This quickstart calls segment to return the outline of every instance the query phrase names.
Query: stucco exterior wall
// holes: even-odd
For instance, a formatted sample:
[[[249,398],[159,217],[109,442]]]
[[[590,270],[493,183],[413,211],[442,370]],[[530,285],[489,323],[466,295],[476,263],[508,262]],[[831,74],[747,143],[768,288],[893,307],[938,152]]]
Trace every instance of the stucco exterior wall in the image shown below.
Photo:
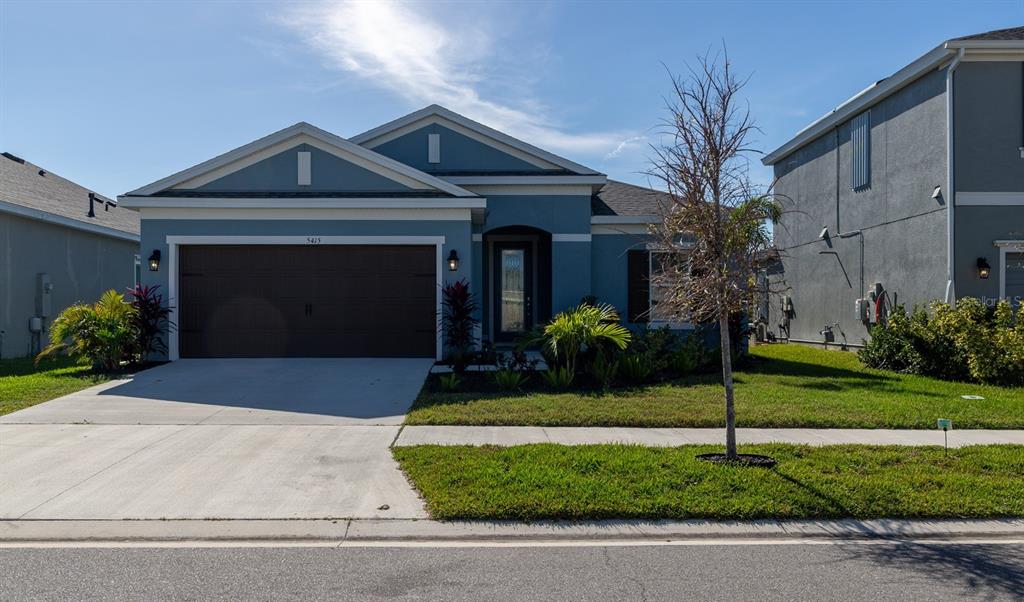
[[[644,249],[648,238],[644,235],[622,234],[596,234],[592,237],[591,254],[592,293],[599,302],[608,303],[615,307],[624,321],[628,319],[628,267],[627,252],[632,249]]]
[[[955,213],[955,252],[956,288],[958,297],[977,297],[991,303],[1000,296],[999,281],[1002,266],[1000,262],[1000,250],[993,243],[998,240],[1024,240],[1024,205],[1012,206],[959,206]],[[978,257],[986,258],[991,267],[991,276],[987,279],[980,279],[977,268]]]
[[[945,71],[933,71],[871,108],[870,187],[853,191],[849,121],[775,164],[776,190],[785,201],[787,213],[775,230],[776,244],[782,251],[784,273],[772,277],[774,282],[789,285],[794,311],[788,332],[792,339],[822,341],[821,329],[836,324],[835,341],[857,344],[869,336],[867,326],[855,317],[854,304],[874,282],[881,282],[892,298],[909,306],[943,298],[946,278],[945,201],[931,198],[934,188],[945,183]],[[781,297],[770,302],[769,328],[780,335]],[[864,245],[863,284],[861,280],[860,237],[839,238],[839,234],[861,231]],[[817,238],[825,225],[832,236],[828,243]]]
[[[3,357],[25,356],[33,353],[29,319],[36,315],[37,273],[49,274],[53,287],[51,316],[45,322],[46,328],[64,308],[77,302],[94,302],[105,290],[114,289],[122,293],[134,284],[134,257],[139,253],[139,245],[133,242],[6,214],[0,214],[0,330],[4,331],[1,353]],[[42,346],[48,344],[48,331],[42,334]]]
[[[392,140],[376,146],[372,150],[422,171],[478,171],[541,172],[543,169],[438,124],[430,124]],[[440,162],[431,164],[428,160],[428,138],[429,134],[438,134],[440,138]]]
[[[1000,61],[996,62],[965,62],[957,69],[955,77],[955,162],[957,191],[984,192],[1013,192],[1024,193],[1024,163],[1019,150],[1024,144],[1024,106],[1024,69],[1020,61]]]

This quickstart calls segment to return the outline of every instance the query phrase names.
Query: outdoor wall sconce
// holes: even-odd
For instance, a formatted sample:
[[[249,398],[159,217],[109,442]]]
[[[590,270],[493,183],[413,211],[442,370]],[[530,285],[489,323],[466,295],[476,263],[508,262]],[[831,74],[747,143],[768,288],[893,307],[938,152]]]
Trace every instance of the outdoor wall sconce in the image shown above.
[[[457,253],[455,249],[451,250],[447,260],[449,269],[451,271],[456,271],[458,268],[459,258]]]
[[[981,279],[988,279],[990,275],[991,271],[991,267],[987,261],[987,258],[979,257],[976,263],[978,271],[978,274]]]
[[[149,256],[148,261],[149,270],[154,272],[159,270],[160,261],[161,257],[161,250],[153,250],[152,254]]]

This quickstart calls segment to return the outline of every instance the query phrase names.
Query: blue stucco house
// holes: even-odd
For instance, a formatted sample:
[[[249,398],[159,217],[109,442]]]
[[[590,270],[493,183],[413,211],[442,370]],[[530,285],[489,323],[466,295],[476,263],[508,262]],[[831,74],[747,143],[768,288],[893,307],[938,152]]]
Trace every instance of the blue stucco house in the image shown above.
[[[650,321],[653,294],[649,287],[648,224],[655,220],[663,195],[653,190],[608,180],[604,174],[519,140],[439,106],[431,106],[347,139],[302,122],[119,197],[119,205],[140,211],[142,257],[150,259],[143,283],[162,286],[176,325],[168,334],[169,360],[185,357],[442,357],[445,345],[438,330],[443,283],[466,279],[480,304],[481,340],[501,344],[589,296],[616,306],[625,320],[640,327]]]

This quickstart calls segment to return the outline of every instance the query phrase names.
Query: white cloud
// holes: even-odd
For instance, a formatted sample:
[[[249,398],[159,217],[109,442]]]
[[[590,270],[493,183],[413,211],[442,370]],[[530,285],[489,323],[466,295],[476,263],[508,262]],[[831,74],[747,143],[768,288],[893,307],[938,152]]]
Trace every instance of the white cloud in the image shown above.
[[[353,74],[419,105],[439,104],[533,144],[557,152],[615,157],[636,138],[629,133],[617,132],[569,133],[550,122],[544,115],[544,107],[529,92],[519,91],[514,101],[487,99],[481,90],[492,48],[485,21],[466,20],[450,28],[419,6],[387,0],[376,2],[345,2],[295,6],[279,19],[323,56],[332,67]]]

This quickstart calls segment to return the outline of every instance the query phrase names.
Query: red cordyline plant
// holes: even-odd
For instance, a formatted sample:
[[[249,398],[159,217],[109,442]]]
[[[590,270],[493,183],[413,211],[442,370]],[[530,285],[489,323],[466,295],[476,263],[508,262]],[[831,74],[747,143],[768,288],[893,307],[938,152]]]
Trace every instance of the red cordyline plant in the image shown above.
[[[732,355],[729,333],[729,315],[749,310],[764,288],[757,285],[757,276],[766,266],[773,240],[767,223],[777,221],[782,211],[778,202],[768,191],[758,191],[748,178],[749,157],[754,150],[748,146],[748,137],[755,129],[747,108],[737,97],[745,83],[734,76],[726,53],[719,55],[704,54],[685,77],[673,77],[673,94],[667,104],[669,115],[661,145],[655,147],[650,175],[664,184],[669,200],[661,209],[661,220],[650,229],[660,245],[659,268],[650,278],[665,294],[658,306],[659,317],[680,321],[719,323],[726,412],[726,459],[737,460]]]
[[[159,285],[149,286],[136,285],[128,290],[131,305],[135,310],[132,319],[136,337],[135,344],[135,353],[140,361],[145,361],[151,353],[166,353],[167,347],[162,336],[164,329],[173,327],[169,320],[171,309],[162,305],[162,295],[158,294]]]
[[[463,372],[468,364],[468,359],[475,342],[475,328],[479,321],[476,317],[478,306],[466,280],[461,280],[448,283],[442,288],[442,304],[443,308],[442,323],[442,330],[446,346],[449,350],[449,358],[454,372]]]

